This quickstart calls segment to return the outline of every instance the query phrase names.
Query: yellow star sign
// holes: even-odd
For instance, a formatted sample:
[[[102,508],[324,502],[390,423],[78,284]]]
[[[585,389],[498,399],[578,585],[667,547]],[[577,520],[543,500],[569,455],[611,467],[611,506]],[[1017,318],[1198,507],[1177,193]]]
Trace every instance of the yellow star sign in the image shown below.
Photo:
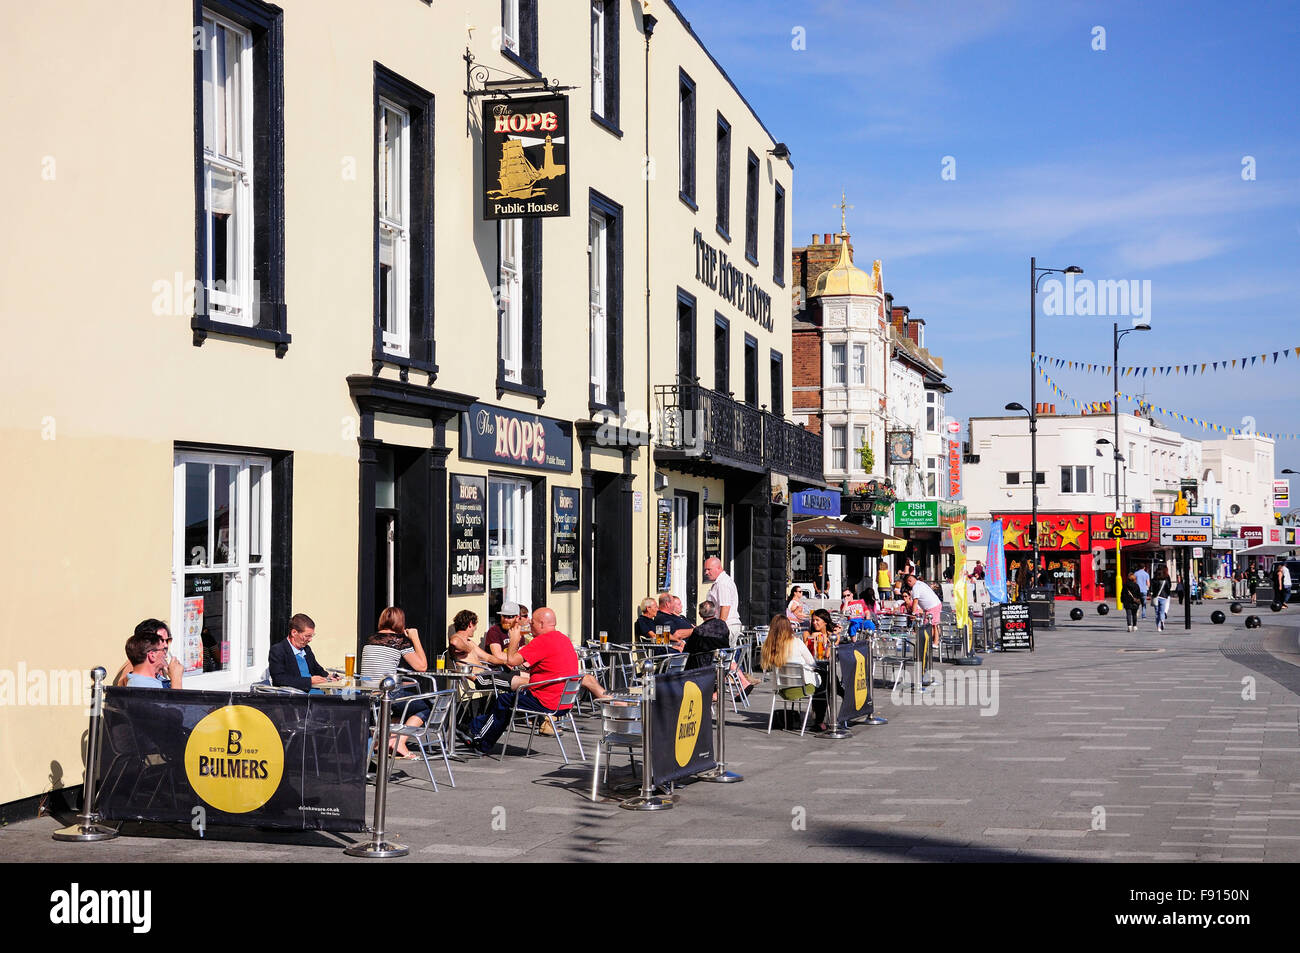
[[[1024,530],[1015,528],[1013,524],[1007,524],[1004,536],[1004,546],[1013,546],[1024,532]]]
[[[1079,538],[1083,532],[1068,525],[1058,531],[1062,546],[1076,546]]]

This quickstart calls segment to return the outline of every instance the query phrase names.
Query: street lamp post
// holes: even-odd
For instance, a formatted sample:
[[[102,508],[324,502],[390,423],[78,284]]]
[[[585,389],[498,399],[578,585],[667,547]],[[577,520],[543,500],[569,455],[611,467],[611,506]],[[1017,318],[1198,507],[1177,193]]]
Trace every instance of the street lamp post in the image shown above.
[[[1131,328],[1120,332],[1117,321],[1113,326],[1113,391],[1112,406],[1114,422],[1114,440],[1113,444],[1115,469],[1115,510],[1117,514],[1122,512],[1120,502],[1120,450],[1118,416],[1118,405],[1120,394],[1118,386],[1118,349],[1120,340],[1124,335],[1138,331],[1150,331],[1150,325],[1146,323],[1140,323]]]
[[[1031,327],[1030,356],[1031,404],[1028,410],[1031,448],[1031,525],[1030,529],[1033,561],[1030,582],[1031,587],[1036,586],[1039,564],[1037,513],[1038,504],[1036,450],[1037,414],[1036,387],[1037,369],[1036,338],[1036,296],[1040,279],[1047,274],[1056,273],[1076,275],[1084,274],[1082,268],[1072,265],[1064,269],[1040,268],[1036,265],[1036,258],[1031,256]]]

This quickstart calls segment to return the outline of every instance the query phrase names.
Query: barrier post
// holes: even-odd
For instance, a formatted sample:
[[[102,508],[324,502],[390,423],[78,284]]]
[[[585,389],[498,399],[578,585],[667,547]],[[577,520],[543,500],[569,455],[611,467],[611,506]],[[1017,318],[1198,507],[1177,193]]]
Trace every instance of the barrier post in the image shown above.
[[[654,661],[645,658],[642,662],[642,677],[641,712],[643,743],[643,759],[642,784],[640,794],[619,803],[620,808],[635,811],[652,811],[670,809],[674,806],[674,798],[655,794],[652,785],[653,768],[651,738],[651,703],[654,691]]]
[[[726,666],[724,653],[720,650],[715,650],[715,694],[717,699],[715,713],[715,728],[716,762],[715,767],[699,774],[700,779],[716,783],[732,783],[744,780],[743,776],[727,770],[725,754],[725,690]]]
[[[343,853],[356,857],[382,859],[409,855],[409,847],[385,840],[386,792],[388,780],[388,747],[391,711],[391,694],[397,683],[396,679],[391,675],[384,678],[380,685],[381,695],[379,710],[379,723],[376,727],[377,755],[376,794],[371,839],[368,843],[356,843],[346,848]]]
[[[867,638],[869,675],[868,682],[868,702],[871,713],[867,718],[863,719],[862,723],[869,726],[876,726],[888,724],[888,719],[878,715],[874,707],[874,692],[876,653],[876,638]]]
[[[86,762],[86,770],[83,788],[82,810],[77,816],[79,822],[53,832],[52,837],[55,841],[76,842],[93,842],[116,838],[119,832],[100,824],[100,815],[95,811],[96,791],[96,780],[102,736],[103,698],[106,669],[98,667],[90,672],[93,681]]]
[[[838,722],[838,636],[832,632],[827,632],[828,673],[827,686],[827,712],[829,720],[829,729],[818,736],[825,739],[840,740],[852,737],[851,732],[845,727],[841,727]]]

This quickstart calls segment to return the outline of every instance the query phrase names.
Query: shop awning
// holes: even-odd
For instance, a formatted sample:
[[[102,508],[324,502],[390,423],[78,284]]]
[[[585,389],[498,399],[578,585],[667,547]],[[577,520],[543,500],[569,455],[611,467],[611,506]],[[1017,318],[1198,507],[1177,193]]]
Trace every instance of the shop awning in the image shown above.
[[[1262,544],[1240,550],[1233,551],[1231,555],[1235,558],[1243,556],[1278,556],[1290,554],[1297,549],[1297,545],[1291,545],[1273,543],[1269,544]]]
[[[792,543],[801,546],[812,545],[827,549],[834,548],[869,550],[882,550],[884,541],[897,538],[887,534],[856,524],[828,517],[819,517],[794,523]]]

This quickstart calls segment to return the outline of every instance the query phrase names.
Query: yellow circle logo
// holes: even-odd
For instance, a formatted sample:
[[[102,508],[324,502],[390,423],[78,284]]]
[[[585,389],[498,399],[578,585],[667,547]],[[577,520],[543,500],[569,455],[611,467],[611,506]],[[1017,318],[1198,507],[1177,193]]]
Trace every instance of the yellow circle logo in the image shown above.
[[[187,777],[196,794],[212,808],[231,814],[248,813],[264,805],[278,788],[283,774],[284,752],[278,729],[263,712],[249,706],[231,705],[212,711],[195,726],[187,742],[184,761]]]
[[[701,690],[695,682],[686,681],[683,688],[683,696],[675,736],[675,756],[677,764],[685,768],[693,757],[704,712]]]
[[[860,651],[854,650],[853,654],[855,658],[854,692],[855,710],[861,711],[866,703],[868,692],[868,680],[866,659]]]

